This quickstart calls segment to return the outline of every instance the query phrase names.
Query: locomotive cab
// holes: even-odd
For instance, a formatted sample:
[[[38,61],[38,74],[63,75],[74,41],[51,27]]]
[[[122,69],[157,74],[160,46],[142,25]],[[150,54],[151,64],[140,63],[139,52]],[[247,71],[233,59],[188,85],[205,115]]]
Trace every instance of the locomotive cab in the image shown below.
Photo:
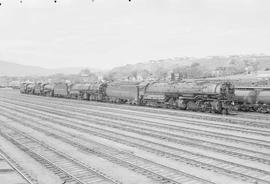
[[[221,96],[226,98],[229,99],[233,100],[235,96],[235,92],[233,84],[232,84],[228,82],[224,83],[222,83],[220,88],[220,92]]]

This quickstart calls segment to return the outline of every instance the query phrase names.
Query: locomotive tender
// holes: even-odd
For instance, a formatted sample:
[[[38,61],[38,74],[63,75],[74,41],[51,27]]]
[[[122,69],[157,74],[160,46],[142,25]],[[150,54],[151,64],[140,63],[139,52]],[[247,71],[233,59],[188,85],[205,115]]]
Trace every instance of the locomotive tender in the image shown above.
[[[79,84],[79,83],[69,85],[65,83],[45,84],[34,84],[34,90],[36,85],[40,85],[42,87],[37,87],[38,92],[33,91],[31,94],[70,98],[81,99],[105,102],[122,103],[141,105],[146,106],[170,108],[205,112],[209,112],[227,114],[232,108],[232,103],[234,99],[234,88],[232,84],[228,82],[212,83],[206,82],[202,83],[196,82],[140,82],[121,81],[117,82],[111,82],[107,83],[99,82]],[[21,87],[23,89],[28,84],[24,83]]]
[[[255,111],[263,113],[270,113],[270,87],[247,87],[241,86],[243,87],[236,87],[235,90],[235,95],[237,107],[239,110],[246,111]]]

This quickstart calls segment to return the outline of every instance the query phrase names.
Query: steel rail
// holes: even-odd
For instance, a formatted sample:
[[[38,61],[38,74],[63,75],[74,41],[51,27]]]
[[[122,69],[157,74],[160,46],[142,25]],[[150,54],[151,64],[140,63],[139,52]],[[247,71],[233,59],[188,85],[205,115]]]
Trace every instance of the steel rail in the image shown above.
[[[0,130],[0,134],[19,148],[24,151],[47,168],[52,171],[56,174],[62,179],[66,181],[74,181],[74,180],[81,184],[91,184],[86,181],[81,181],[88,178],[80,179],[76,174],[71,174],[67,169],[59,167],[59,166],[43,156],[38,153],[35,152],[30,149],[25,145],[19,141],[15,139],[16,136],[20,136],[20,139],[28,139],[28,143],[35,143],[47,151],[49,151],[53,154],[59,156],[64,159],[70,161],[66,163],[69,164],[73,164],[78,166],[85,170],[83,172],[87,171],[93,174],[96,176],[101,178],[109,183],[121,184],[122,183],[109,177],[100,171],[94,168],[87,166],[81,162],[65,154],[60,152],[49,146],[37,140],[32,137],[26,135],[13,128],[12,129],[6,125],[3,124],[3,120],[1,126],[13,132],[12,136],[9,135],[3,132],[3,130]],[[92,182],[93,184],[96,182]]]
[[[139,145],[135,143],[129,144],[126,143],[126,145],[140,147],[149,152],[155,153],[159,155],[164,155],[165,157],[169,157],[175,159],[175,160],[179,160],[179,159],[195,166],[213,170],[216,171],[221,171],[232,176],[237,176],[242,179],[244,178],[252,181],[256,180],[267,183],[267,181],[262,179],[261,179],[251,176],[251,171],[255,169],[247,166],[244,167],[241,165],[230,162],[219,163],[221,161],[217,159],[212,161],[209,161],[210,164],[204,163],[200,161],[188,158],[185,158],[181,156],[179,156],[183,154],[170,153],[165,151],[154,149],[154,146],[150,145],[147,147],[148,146]],[[51,127],[51,126],[47,124],[42,126],[46,129],[51,128],[50,130],[46,130],[39,128],[36,124],[36,126],[25,123],[19,122],[22,124],[36,130],[46,134],[49,136],[58,137],[59,139],[59,135],[60,133],[71,134],[69,133],[65,133],[65,131],[57,129],[60,131],[56,134],[51,132],[58,130],[54,127]],[[257,176],[264,175],[260,177],[265,177],[270,175],[270,173],[257,169],[257,174],[254,173],[254,175],[259,175]],[[250,174],[249,175],[242,173],[236,172],[236,170],[240,170],[239,169],[243,171],[243,169],[250,169],[252,170],[246,172]],[[84,129],[74,128],[72,129],[80,130],[80,132],[87,132],[95,135],[98,133],[93,132],[89,132]],[[221,168],[217,165],[220,164],[224,166],[222,167],[226,167],[230,168],[230,170],[222,168]],[[126,135],[121,142],[122,144],[124,140],[129,139]],[[86,142],[90,142],[92,141],[87,139],[87,140],[80,137],[79,139],[84,140],[88,141]],[[197,157],[201,155],[197,154],[193,154],[192,158],[193,156]],[[203,160],[207,159],[209,157],[205,157]],[[108,138],[109,137],[103,136],[104,138]],[[213,163],[213,161],[216,161],[217,163]],[[28,118],[27,121],[31,121]],[[237,168],[232,168],[235,167]]]
[[[132,170],[145,175],[146,174],[151,178],[157,181],[162,183],[183,184],[186,182],[188,183],[192,181],[199,184],[214,184],[214,183],[203,179],[183,172],[151,161],[143,158],[141,157],[130,155],[127,158],[126,156],[121,154],[122,153],[116,153],[115,155],[111,152],[104,150],[101,151],[90,148],[68,139],[57,135],[52,136],[58,139],[80,149],[81,150],[85,152],[88,152],[92,154],[95,154],[110,161],[118,164],[123,166],[131,168]],[[8,127],[13,130],[11,131],[16,131],[16,133],[21,134],[23,133],[18,133],[18,131],[20,131],[13,127]],[[30,138],[30,136],[25,135],[23,136],[28,137]],[[48,134],[52,135],[53,134],[48,132]],[[7,125],[2,125],[7,127],[9,126]],[[168,173],[168,171],[172,172],[173,173]],[[151,165],[147,165],[147,163],[149,164]],[[31,138],[32,139],[34,140],[34,138]],[[41,144],[45,145],[44,143]],[[47,144],[46,147],[48,146]],[[167,170],[162,170],[165,169]],[[160,173],[162,174],[157,174]]]

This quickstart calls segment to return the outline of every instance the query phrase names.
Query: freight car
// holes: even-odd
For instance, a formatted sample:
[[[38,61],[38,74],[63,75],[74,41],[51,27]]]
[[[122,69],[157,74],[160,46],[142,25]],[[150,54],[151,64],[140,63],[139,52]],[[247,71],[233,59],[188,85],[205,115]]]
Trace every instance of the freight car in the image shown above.
[[[234,96],[234,88],[232,84],[227,82],[219,83],[205,83],[187,82],[173,83],[157,82],[146,85],[144,95],[142,98],[142,102],[144,105],[161,107],[181,109],[187,110],[207,112],[213,112],[217,113],[228,114],[228,111],[232,108],[232,104]]]
[[[247,111],[255,111],[263,113],[269,113],[270,111],[270,87],[245,87],[241,86],[243,87],[236,87],[235,90],[236,105],[238,109],[238,110]]]

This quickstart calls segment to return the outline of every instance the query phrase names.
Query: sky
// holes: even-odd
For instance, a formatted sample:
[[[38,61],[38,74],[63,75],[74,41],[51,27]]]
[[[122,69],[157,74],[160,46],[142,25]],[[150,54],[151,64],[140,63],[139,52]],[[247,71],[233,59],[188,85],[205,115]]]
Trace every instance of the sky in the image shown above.
[[[118,66],[158,59],[181,57],[201,57],[217,55],[250,54],[270,54],[270,0],[130,0],[93,0],[58,0],[55,4],[53,0],[20,0],[0,0],[0,60],[22,64],[38,66],[49,68],[70,67],[85,67],[103,69],[108,69]]]

